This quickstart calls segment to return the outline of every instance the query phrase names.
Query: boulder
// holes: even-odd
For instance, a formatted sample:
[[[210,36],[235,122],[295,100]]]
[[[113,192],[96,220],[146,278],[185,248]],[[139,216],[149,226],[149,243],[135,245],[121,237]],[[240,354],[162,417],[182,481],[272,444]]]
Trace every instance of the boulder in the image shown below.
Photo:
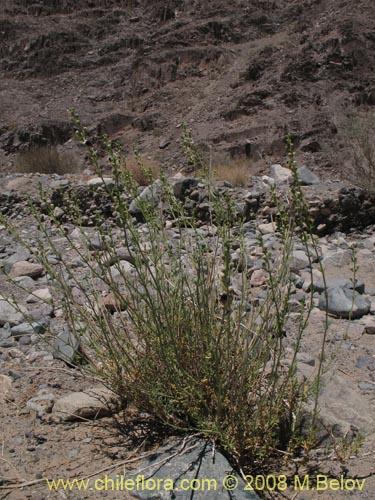
[[[168,500],[172,498],[179,500],[228,500],[232,499],[241,500],[259,500],[259,496],[253,491],[246,489],[246,484],[240,476],[235,472],[226,458],[218,451],[212,449],[212,444],[196,438],[190,438],[185,442],[173,440],[160,448],[156,452],[141,463],[139,468],[124,479],[134,479],[141,474],[146,482],[149,478],[154,481],[169,479],[174,492],[162,488],[155,490],[144,488],[140,488],[130,494],[141,500]],[[187,481],[210,481],[210,488],[203,488],[199,490],[186,490]]]
[[[199,181],[198,179],[190,177],[183,177],[176,180],[172,179],[173,185],[173,192],[175,196],[181,200],[185,198],[186,193],[190,192],[197,185]]]
[[[270,173],[271,177],[275,180],[276,184],[279,184],[290,181],[292,178],[292,173],[290,169],[288,168],[283,167],[279,164],[275,164],[270,167]]]
[[[319,300],[319,308],[337,317],[348,319],[357,319],[369,313],[371,305],[370,301],[354,290],[347,288],[334,287],[336,288],[329,288],[326,293],[322,293]]]
[[[325,278],[325,282],[321,279],[317,281],[312,284],[313,291],[321,293],[327,288],[344,288],[353,289],[353,281],[349,279],[341,278]],[[354,285],[354,290],[361,294],[365,293],[364,292],[365,286],[362,281],[357,280]]]
[[[160,180],[154,182],[151,186],[146,187],[131,203],[129,207],[129,213],[137,218],[142,217],[143,211],[142,206],[146,205],[157,206],[160,200],[161,190],[162,190]]]

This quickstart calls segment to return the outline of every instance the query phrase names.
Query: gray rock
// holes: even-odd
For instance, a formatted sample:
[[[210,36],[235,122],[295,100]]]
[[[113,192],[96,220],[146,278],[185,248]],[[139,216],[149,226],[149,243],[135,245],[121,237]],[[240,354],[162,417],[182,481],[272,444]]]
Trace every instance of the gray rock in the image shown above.
[[[12,326],[16,325],[22,322],[25,318],[24,314],[28,313],[23,306],[16,306],[11,302],[0,298],[0,327],[8,323]]]
[[[73,229],[70,234],[70,238],[74,239],[75,240],[82,240],[84,236],[81,228],[77,227]]]
[[[291,259],[290,268],[292,272],[297,272],[308,267],[309,267],[310,264],[309,259],[305,252],[301,250],[295,250],[292,252]]]
[[[325,286],[323,280],[320,280],[312,284],[313,291],[321,293],[327,288],[344,288],[353,289],[353,283],[352,280],[343,278],[325,278]],[[361,294],[365,293],[364,292],[365,286],[363,282],[359,280],[357,280],[354,287],[354,290]]]
[[[11,338],[11,333],[10,328],[1,328],[0,331],[0,341],[8,339],[10,336]]]
[[[30,335],[37,334],[39,335],[45,333],[46,327],[46,325],[39,322],[35,322],[31,323],[27,322],[25,322],[11,328],[11,333],[13,337],[21,337],[25,335]]]
[[[173,192],[176,197],[180,199],[184,198],[187,192],[196,187],[199,181],[198,179],[191,177],[183,177],[173,182]]]
[[[53,354],[55,358],[60,359],[68,363],[72,363],[74,360],[80,349],[80,345],[78,339],[73,333],[69,331],[67,327],[64,327],[62,332],[56,338],[53,343]]]
[[[130,273],[131,273],[134,268],[134,266],[127,261],[125,260],[121,260],[118,262],[110,267],[110,273],[113,280],[118,280]]]
[[[16,250],[14,254],[7,258],[4,262],[4,269],[5,273],[9,273],[13,265],[17,262],[21,261],[25,261],[29,259],[31,254],[29,250],[21,246],[17,246],[15,250]]]
[[[233,469],[225,457],[218,451],[213,452],[211,444],[195,438],[189,438],[183,447],[182,441],[173,441],[162,447],[154,454],[141,463],[139,470],[131,473],[128,478],[137,477],[138,473],[144,476],[144,480],[150,479],[155,481],[169,479],[173,482],[173,491],[167,491],[167,487],[152,490],[140,489],[130,492],[133,497],[143,500],[229,500],[259,500],[258,495],[253,491],[245,491],[246,484]],[[197,480],[196,484],[201,480],[210,480],[210,488],[206,487],[196,491],[191,490],[185,491],[182,486],[186,487],[186,481]],[[232,489],[225,488],[224,484],[232,485]]]
[[[36,285],[35,281],[31,278],[27,276],[22,276],[20,277],[14,278],[13,282],[14,281],[20,287],[28,290],[32,290]]]
[[[363,325],[363,334],[375,335],[375,319],[372,317],[374,316],[367,316],[361,320],[361,325]]]
[[[17,342],[16,341],[9,339],[4,340],[0,341],[0,347],[3,348],[12,348],[17,346]]]
[[[160,149],[164,149],[168,147],[169,146],[171,142],[170,139],[166,138],[162,138],[159,143],[159,147]]]
[[[358,385],[359,389],[365,391],[375,391],[375,383],[369,382],[360,382]]]
[[[307,166],[301,166],[297,171],[300,182],[303,185],[313,185],[321,183],[319,177],[314,174]]]
[[[326,293],[322,293],[319,300],[319,308],[337,317],[349,319],[347,318],[355,319],[359,318],[369,313],[371,305],[370,301],[366,298],[362,296],[357,292],[348,288],[341,288],[337,287],[335,288],[329,288]]]
[[[50,318],[52,315],[54,311],[53,307],[51,305],[43,303],[37,308],[29,312],[28,316],[31,320],[45,324],[49,324]]]
[[[374,359],[371,357],[359,357],[358,359],[357,357],[356,366],[357,368],[361,368],[366,367],[374,363]]]
[[[50,256],[47,256],[47,262],[52,265],[57,265],[59,261],[59,260],[56,256],[52,255],[48,255]]]
[[[142,215],[142,204],[149,204],[156,207],[160,200],[161,190],[161,184],[159,180],[154,182],[151,186],[146,187],[137,198],[132,201],[129,207],[129,211],[132,216],[138,217]]]
[[[133,264],[135,263],[135,259],[133,255],[131,253],[128,248],[124,247],[120,247],[115,250],[115,252],[107,252],[109,253],[103,255],[103,257],[101,261],[102,265],[111,266],[122,260],[127,261]]]
[[[53,407],[53,414],[64,421],[84,419],[95,419],[110,415],[112,411],[110,407],[111,402],[114,398],[114,393],[103,387],[93,387],[84,392],[74,392],[57,400]]]
[[[31,340],[31,336],[27,335],[22,335],[24,336],[19,337],[19,345],[21,345],[25,346],[30,345],[32,341]]]
[[[63,209],[57,206],[54,210],[53,213],[54,217],[58,220],[62,218],[65,213]]]
[[[264,187],[269,188],[269,186],[273,186],[275,185],[275,181],[273,178],[266,175],[263,175],[260,179],[254,176],[251,178],[257,182],[259,186],[259,181],[261,181],[261,183],[259,187],[264,188]]]
[[[322,264],[324,269],[331,267],[342,267],[346,265],[350,265],[352,260],[352,254],[351,250],[341,250],[341,249],[336,252],[330,253],[325,256],[322,260]]]
[[[88,249],[91,251],[95,251],[100,250],[98,251],[104,250],[106,245],[102,238],[99,236],[92,236],[94,237],[90,238],[87,244]]]

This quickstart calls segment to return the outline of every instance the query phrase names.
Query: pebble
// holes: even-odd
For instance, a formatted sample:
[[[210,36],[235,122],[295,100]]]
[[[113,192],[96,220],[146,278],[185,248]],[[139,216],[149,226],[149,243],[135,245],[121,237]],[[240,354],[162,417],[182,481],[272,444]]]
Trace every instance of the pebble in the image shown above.
[[[44,269],[42,265],[33,263],[26,261],[21,261],[14,263],[9,274],[13,278],[22,276],[26,276],[34,279],[38,278],[44,274]]]

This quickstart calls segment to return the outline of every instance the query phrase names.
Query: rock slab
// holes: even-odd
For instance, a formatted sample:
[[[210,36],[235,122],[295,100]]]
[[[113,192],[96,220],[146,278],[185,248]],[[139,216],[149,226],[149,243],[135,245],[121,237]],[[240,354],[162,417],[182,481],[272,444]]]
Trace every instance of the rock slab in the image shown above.
[[[150,491],[145,489],[131,492],[134,497],[143,500],[239,500],[259,500],[258,495],[253,491],[245,491],[246,483],[233,470],[226,458],[219,452],[213,453],[211,444],[200,439],[192,438],[184,443],[180,441],[173,441],[159,449],[156,453],[140,464],[139,474],[144,475],[144,479],[163,480],[167,478],[173,481],[173,491],[167,491],[165,487]],[[182,487],[187,484],[186,480],[197,480],[195,484],[198,484],[199,480],[211,480],[211,489],[201,487],[206,491],[184,491]],[[137,471],[131,474],[131,478],[138,475]],[[227,483],[229,488],[224,488]]]

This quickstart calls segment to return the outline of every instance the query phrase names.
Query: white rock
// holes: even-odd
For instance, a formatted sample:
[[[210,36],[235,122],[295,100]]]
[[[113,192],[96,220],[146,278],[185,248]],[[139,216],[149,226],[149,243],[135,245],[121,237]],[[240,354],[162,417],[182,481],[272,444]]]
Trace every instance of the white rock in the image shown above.
[[[84,392],[75,392],[71,393],[66,396],[61,398],[56,401],[53,407],[53,414],[66,421],[68,420],[91,419],[101,418],[110,414],[111,412],[109,406],[110,401],[114,398],[114,393],[103,387],[93,387]]]
[[[102,186],[113,187],[115,186],[115,182],[113,178],[109,177],[102,177],[104,178],[99,177],[95,177],[87,181],[87,185],[91,187],[97,187]]]
[[[17,306],[10,301],[0,299],[0,327],[7,323],[9,323],[11,327],[20,323],[24,320],[25,316],[23,315],[27,313],[26,307],[21,306]]]
[[[272,223],[260,224],[257,227],[257,228],[259,232],[263,235],[267,234],[271,234],[275,232],[276,232],[276,225],[274,222],[270,222]]]
[[[292,179],[292,173],[290,169],[283,167],[279,164],[275,164],[270,167],[270,171],[271,175],[274,179],[277,184],[287,182]]]
[[[29,303],[34,303],[40,301],[38,300],[45,301],[50,301],[52,298],[52,296],[49,289],[48,288],[44,288],[42,289],[36,290],[31,294],[27,297],[26,302]]]

